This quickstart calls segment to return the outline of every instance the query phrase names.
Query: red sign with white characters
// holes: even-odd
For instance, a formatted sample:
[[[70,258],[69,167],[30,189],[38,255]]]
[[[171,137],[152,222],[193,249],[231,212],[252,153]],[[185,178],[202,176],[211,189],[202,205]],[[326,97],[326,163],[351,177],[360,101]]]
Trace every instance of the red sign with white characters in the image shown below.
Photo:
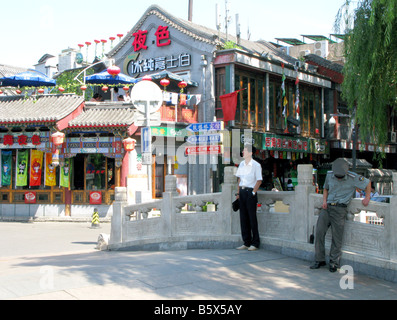
[[[194,155],[213,154],[221,154],[223,150],[222,146],[221,145],[217,145],[211,146],[212,145],[208,146],[193,146],[185,147],[185,151],[186,155]]]
[[[94,192],[90,192],[90,204],[102,204],[102,192],[98,191],[92,191]]]
[[[25,204],[34,204],[38,201],[37,200],[36,192],[28,191],[30,192],[25,192],[25,197],[24,195],[25,200]]]

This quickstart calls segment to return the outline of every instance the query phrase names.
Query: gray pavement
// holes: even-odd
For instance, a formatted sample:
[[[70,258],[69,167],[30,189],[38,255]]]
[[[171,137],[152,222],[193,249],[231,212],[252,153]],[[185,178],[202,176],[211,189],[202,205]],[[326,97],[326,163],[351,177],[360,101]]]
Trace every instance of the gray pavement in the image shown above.
[[[100,229],[90,229],[90,223],[54,222],[16,223],[8,222],[0,222],[0,299],[30,299],[73,300],[106,299],[172,300],[176,299],[195,300],[243,300],[250,299],[315,300],[334,299],[338,300],[355,299],[397,299],[397,284],[357,274],[348,279],[346,274],[329,272],[327,268],[310,271],[308,262],[261,249],[253,252],[226,249],[169,251],[154,252],[146,251],[99,251],[95,249],[98,234],[110,232],[110,223],[102,224]]]

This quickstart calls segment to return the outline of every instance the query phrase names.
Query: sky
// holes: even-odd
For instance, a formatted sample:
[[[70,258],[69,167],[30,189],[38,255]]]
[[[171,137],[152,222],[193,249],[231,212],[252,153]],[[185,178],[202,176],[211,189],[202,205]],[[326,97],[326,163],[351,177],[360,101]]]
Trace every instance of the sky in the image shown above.
[[[126,1],[92,0],[70,0],[66,1],[52,0],[20,0],[16,1],[0,0],[1,17],[0,22],[1,35],[0,40],[0,64],[3,64],[28,68],[34,66],[43,55],[48,53],[57,56],[63,49],[72,48],[78,48],[78,44],[88,41],[94,43],[94,39],[108,39],[112,36],[116,37],[115,44],[119,41],[116,34],[125,34],[134,27],[150,5],[156,4],[171,14],[179,18],[188,19],[188,0],[132,0]],[[263,40],[276,42],[275,38],[296,38],[302,40],[302,34],[322,35],[327,36],[335,32],[333,28],[336,14],[346,0],[242,0],[227,0],[230,20],[228,33],[236,35],[235,14],[239,14],[241,37],[247,39],[248,29],[251,34],[250,40]],[[222,24],[222,31],[224,31],[225,9],[225,0],[193,0],[193,22],[216,30],[216,4],[218,3]],[[94,45],[89,48],[88,58],[94,60]],[[105,52],[110,50],[110,40],[105,48]],[[82,52],[86,56],[86,47]]]

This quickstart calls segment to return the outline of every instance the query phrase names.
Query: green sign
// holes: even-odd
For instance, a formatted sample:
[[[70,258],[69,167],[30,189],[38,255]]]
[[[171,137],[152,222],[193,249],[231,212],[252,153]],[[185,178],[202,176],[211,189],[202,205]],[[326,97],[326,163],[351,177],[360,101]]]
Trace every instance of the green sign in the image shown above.
[[[154,136],[173,137],[182,137],[194,135],[192,133],[187,130],[183,128],[167,127],[151,127],[151,135]]]

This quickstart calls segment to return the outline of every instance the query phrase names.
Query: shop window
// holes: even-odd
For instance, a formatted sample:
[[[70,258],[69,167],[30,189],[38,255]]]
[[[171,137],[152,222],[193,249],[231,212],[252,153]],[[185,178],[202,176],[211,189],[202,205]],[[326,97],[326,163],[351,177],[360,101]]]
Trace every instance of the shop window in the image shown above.
[[[39,192],[41,193],[37,193],[37,202],[40,203],[49,203],[50,201],[50,193],[45,193]]]
[[[8,203],[9,201],[10,194],[7,192],[1,192],[0,194],[0,198],[1,202]]]

